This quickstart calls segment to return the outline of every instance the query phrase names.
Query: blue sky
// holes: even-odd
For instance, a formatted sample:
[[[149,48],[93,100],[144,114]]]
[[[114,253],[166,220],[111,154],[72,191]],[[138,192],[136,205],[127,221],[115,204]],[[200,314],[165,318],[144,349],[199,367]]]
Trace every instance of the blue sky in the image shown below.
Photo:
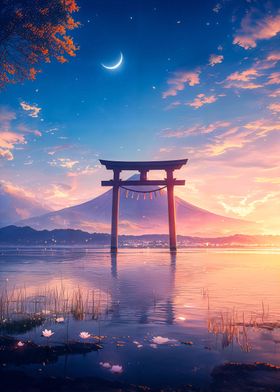
[[[280,6],[278,1],[138,1],[103,0],[99,1],[79,0],[80,11],[74,16],[82,25],[72,33],[76,44],[80,47],[75,58],[70,58],[68,63],[60,64],[54,60],[49,64],[43,64],[36,80],[7,87],[0,95],[0,118],[3,132],[10,132],[2,139],[1,179],[3,188],[15,190],[24,197],[32,197],[54,209],[60,208],[87,200],[102,192],[100,180],[109,176],[99,165],[98,158],[131,160],[189,158],[189,165],[180,175],[187,180],[187,187],[177,192],[184,199],[215,212],[258,221],[264,225],[264,232],[279,232],[279,226],[274,217],[275,208],[279,210],[279,168],[277,148],[280,125],[280,45]],[[118,60],[121,51],[125,62],[116,70],[110,71],[103,68],[100,63],[111,64]]]

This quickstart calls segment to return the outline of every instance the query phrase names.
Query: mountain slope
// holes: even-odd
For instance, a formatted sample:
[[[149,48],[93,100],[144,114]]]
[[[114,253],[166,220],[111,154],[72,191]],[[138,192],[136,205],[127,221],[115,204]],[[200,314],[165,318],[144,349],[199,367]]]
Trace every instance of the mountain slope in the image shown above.
[[[112,195],[112,191],[110,190],[92,200],[79,205],[52,212],[33,218],[22,220],[16,223],[17,226],[29,226],[38,230],[46,229],[51,230],[57,228],[66,228],[79,229],[92,232],[110,232],[110,228]],[[151,200],[143,200],[143,196],[137,200],[135,196],[126,198],[124,190],[121,190],[120,205],[120,219],[119,228],[120,234],[132,234],[136,235],[143,234],[168,233],[168,227],[167,202],[166,191],[163,195]],[[206,236],[227,235],[237,233],[248,233],[252,234],[257,232],[257,228],[254,223],[222,216],[197,207],[176,196],[177,233],[184,235],[201,235]]]

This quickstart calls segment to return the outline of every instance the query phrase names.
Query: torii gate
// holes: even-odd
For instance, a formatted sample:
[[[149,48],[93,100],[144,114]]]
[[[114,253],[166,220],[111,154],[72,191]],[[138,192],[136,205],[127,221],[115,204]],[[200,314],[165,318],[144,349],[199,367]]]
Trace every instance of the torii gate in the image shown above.
[[[166,186],[167,190],[168,206],[169,234],[170,250],[175,252],[177,247],[176,242],[175,204],[174,199],[174,185],[185,185],[185,180],[177,180],[173,176],[174,170],[177,170],[187,163],[188,159],[179,159],[181,160],[158,161],[116,161],[100,160],[100,163],[105,166],[107,170],[113,170],[113,180],[105,181],[100,182],[102,186],[113,186],[112,209],[111,234],[111,252],[116,252],[118,247],[118,229],[119,207],[120,195],[119,188],[123,186]],[[120,180],[120,173],[124,170],[140,171],[140,180]],[[166,178],[163,180],[147,180],[147,173],[151,170],[162,170],[166,171]]]

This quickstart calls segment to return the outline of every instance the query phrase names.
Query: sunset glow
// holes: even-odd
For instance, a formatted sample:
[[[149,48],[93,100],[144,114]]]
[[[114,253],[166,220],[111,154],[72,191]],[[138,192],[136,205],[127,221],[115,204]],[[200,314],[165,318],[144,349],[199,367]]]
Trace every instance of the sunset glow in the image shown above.
[[[119,11],[116,2],[111,3],[112,10],[108,13],[108,2],[82,2],[75,16],[81,24],[72,33],[79,48],[70,62],[61,61],[43,65],[35,80],[7,86],[0,96],[0,137],[1,193],[8,198],[15,196],[28,204],[29,208],[16,206],[19,218],[24,219],[42,212],[57,210],[87,201],[102,193],[100,180],[109,177],[97,159],[106,158],[118,160],[139,160],[189,158],[189,163],[180,173],[180,178],[186,179],[187,185],[176,190],[178,196],[199,207],[221,215],[257,222],[261,234],[280,234],[279,219],[280,206],[279,169],[279,150],[280,110],[279,104],[280,64],[279,38],[280,34],[280,9],[277,1],[268,3],[233,2],[205,3],[203,10],[197,2],[178,3],[178,7],[162,6],[160,2],[142,4],[141,11],[133,3]],[[120,67],[111,73],[99,65],[117,58],[121,52],[124,60]]]

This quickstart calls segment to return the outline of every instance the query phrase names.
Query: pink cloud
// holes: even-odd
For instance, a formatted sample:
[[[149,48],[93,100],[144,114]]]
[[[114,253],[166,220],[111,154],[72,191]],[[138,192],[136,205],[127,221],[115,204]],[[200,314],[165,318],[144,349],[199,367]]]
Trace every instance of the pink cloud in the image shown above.
[[[57,152],[69,149],[75,146],[71,145],[72,144],[62,144],[64,145],[59,145],[48,148],[47,151],[48,155],[54,156]]]
[[[88,165],[84,168],[79,168],[75,171],[74,171],[67,173],[67,176],[70,177],[76,177],[92,175],[94,174],[100,169],[101,165],[96,165],[92,166]]]
[[[232,81],[243,81],[245,82],[253,80],[260,76],[257,69],[253,68],[251,68],[241,72],[235,72],[231,74],[227,77],[227,80]]]
[[[239,216],[243,217],[247,216],[256,210],[257,206],[265,204],[268,201],[274,198],[277,195],[273,192],[265,195],[261,197],[257,197],[253,194],[249,194],[244,196],[238,197],[229,197],[236,200],[229,200],[228,195],[224,197],[220,197],[220,201],[219,202],[223,207],[226,213],[231,212]]]
[[[268,95],[271,97],[275,97],[273,98],[278,97],[280,96],[280,87],[279,89],[273,91]]]
[[[222,62],[224,58],[224,56],[222,55],[211,54],[209,60],[209,65],[212,66],[216,65],[217,64],[222,63]]]
[[[27,143],[25,135],[30,133],[36,136],[41,136],[41,132],[37,130],[33,130],[28,128],[22,124],[18,124],[14,125],[13,121],[17,119],[15,113],[5,108],[0,108],[0,157],[9,160],[13,160],[13,155],[12,151],[16,145],[21,144],[25,144]]]
[[[280,61],[280,51],[276,51],[272,52],[268,55],[266,59],[268,60],[266,61]]]
[[[0,148],[0,158],[6,159],[9,160],[13,160],[13,155],[11,151],[9,150],[7,150]]]
[[[237,34],[234,38],[233,43],[242,47],[245,49],[255,48],[258,40],[269,39],[276,36],[280,31],[280,16],[279,14],[272,16],[266,16],[262,18],[257,20],[253,20],[252,14],[250,13],[245,16],[241,22],[241,27]]]
[[[14,149],[15,145],[20,144],[24,144],[26,143],[25,138],[22,134],[14,133],[15,132],[3,131],[5,132],[0,132],[0,158],[3,158],[9,160],[13,160],[14,156],[11,150]]]
[[[241,72],[235,72],[229,75],[226,79],[225,84],[225,88],[233,88],[250,89],[254,89],[258,88],[263,87],[262,84],[256,83],[255,84],[254,80],[259,77],[262,76],[256,68],[251,68]]]
[[[49,162],[50,166],[54,166],[52,167],[58,166],[64,168],[71,169],[80,162],[77,160],[73,160],[69,158],[58,158],[55,160],[51,160],[53,161]]]
[[[36,193],[34,193],[30,190],[28,190],[20,186],[9,181],[0,181],[0,185],[6,193],[7,193],[14,196],[19,196],[23,199],[35,199],[35,197]]]
[[[229,127],[231,123],[227,121],[215,121],[217,122],[206,124],[208,125],[203,125],[199,124],[192,127],[190,127],[183,129],[173,130],[169,129],[163,130],[162,135],[162,136],[171,138],[172,137],[178,138],[185,137],[192,135],[203,134],[209,134],[221,129]]]
[[[246,123],[241,125],[230,127],[225,131],[215,136],[213,140],[204,147],[203,153],[211,157],[222,155],[229,151],[243,148],[244,146],[255,142],[259,139],[263,138],[274,132],[279,132],[280,128],[280,121],[268,119],[259,119],[254,121]]]
[[[179,101],[175,101],[171,103],[164,109],[169,110],[173,109],[181,105],[181,102]]]
[[[268,80],[267,85],[278,84],[280,84],[280,72],[275,72],[273,73],[268,76]]]
[[[207,96],[204,94],[198,94],[196,98],[191,102],[186,105],[188,105],[197,109],[203,106],[203,105],[213,103],[217,101],[217,97],[215,95]]]
[[[20,104],[23,110],[28,112],[28,115],[34,118],[36,118],[38,117],[41,110],[37,105],[31,105],[25,102],[21,102]]]
[[[0,132],[0,147],[2,148],[9,149],[13,149],[15,144],[23,144],[25,143],[25,139],[23,135],[21,134],[16,133],[7,131],[3,131],[5,132]]]
[[[194,70],[196,71],[179,71],[174,73],[172,78],[170,78],[167,82],[167,84],[171,87],[164,92],[163,92],[162,96],[164,99],[170,96],[176,96],[179,91],[183,91],[185,89],[186,85],[193,86],[199,84],[200,82],[199,76],[200,72],[199,70]]]
[[[36,136],[42,136],[42,134],[39,130],[35,129],[31,129],[22,124],[20,124],[17,126],[17,130],[25,134],[34,134]]]
[[[4,122],[9,124],[12,120],[16,119],[16,114],[12,111],[3,107],[1,107],[0,110],[0,122],[2,127]]]
[[[264,137],[268,135],[269,133],[274,132],[279,132],[280,130],[280,121],[268,119],[263,118],[265,119],[259,119],[248,123],[242,126],[245,128],[251,130],[253,136],[254,134],[255,138]]]
[[[268,109],[273,113],[277,113],[276,114],[280,113],[280,103],[270,103],[272,104],[268,105]]]

